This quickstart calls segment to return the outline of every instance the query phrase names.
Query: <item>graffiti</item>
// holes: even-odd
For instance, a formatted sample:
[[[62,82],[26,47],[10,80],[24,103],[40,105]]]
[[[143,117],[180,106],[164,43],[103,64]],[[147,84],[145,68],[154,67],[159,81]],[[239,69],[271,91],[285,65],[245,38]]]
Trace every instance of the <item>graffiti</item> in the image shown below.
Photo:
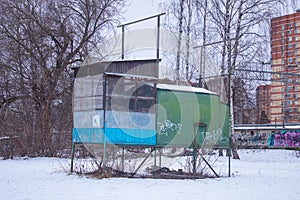
[[[275,132],[271,134],[269,141],[269,145],[272,146],[287,146],[291,147],[296,146],[300,146],[300,130],[282,130],[282,131],[275,133]]]
[[[169,120],[167,120],[163,123],[157,123],[160,125],[158,134],[163,135],[169,136],[168,135],[170,134],[168,133],[174,132],[178,134],[180,134],[181,129],[182,125],[182,124],[177,123],[179,124],[174,123]]]
[[[218,130],[214,130],[211,132],[202,132],[203,134],[201,135],[206,135],[205,140],[205,144],[208,145],[208,144],[213,145],[217,143],[226,144],[228,144],[229,140],[229,138],[227,137],[223,137],[223,132],[221,128],[216,129]]]
[[[256,132],[252,131],[250,133],[248,132],[241,132],[235,133],[235,144],[238,146],[263,146],[284,147],[289,147],[300,146],[300,130],[277,130],[275,131],[260,131]]]
[[[266,133],[257,132],[251,131],[250,133],[248,132],[241,132],[235,133],[234,137],[235,141],[235,144],[238,146],[266,146],[267,144],[268,138],[268,134]]]

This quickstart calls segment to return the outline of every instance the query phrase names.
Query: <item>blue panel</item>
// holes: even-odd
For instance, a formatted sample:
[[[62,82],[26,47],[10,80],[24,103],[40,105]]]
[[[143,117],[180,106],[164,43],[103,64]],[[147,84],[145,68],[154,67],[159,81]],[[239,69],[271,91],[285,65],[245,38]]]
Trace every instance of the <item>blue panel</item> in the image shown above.
[[[151,146],[156,144],[156,131],[154,130],[129,129],[111,128],[107,128],[106,130],[106,134],[108,142],[114,144],[136,145],[147,145]]]
[[[97,128],[73,128],[72,133],[72,142],[85,143],[103,143],[103,129]]]
[[[111,128],[107,128],[106,131],[107,143],[125,145],[141,145],[152,146],[156,144],[156,132],[155,130],[151,130],[129,129]],[[85,143],[103,143],[103,129],[97,128],[73,128],[72,135],[72,142]]]

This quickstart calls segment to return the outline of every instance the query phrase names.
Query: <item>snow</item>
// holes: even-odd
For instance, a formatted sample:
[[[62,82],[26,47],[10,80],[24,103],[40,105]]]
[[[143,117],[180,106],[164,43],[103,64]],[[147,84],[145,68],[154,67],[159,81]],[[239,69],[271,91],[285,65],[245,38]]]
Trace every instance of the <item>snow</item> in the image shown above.
[[[157,84],[157,88],[161,89],[170,90],[180,91],[187,92],[201,93],[208,94],[213,94],[217,95],[218,94],[211,91],[201,88],[188,86],[178,85],[162,84]]]
[[[278,150],[239,150],[240,160],[231,160],[232,170],[232,175],[230,178],[226,176],[227,164],[228,159],[225,157],[220,157],[214,165],[221,170],[223,165],[222,177],[210,179],[184,180],[143,179],[123,178],[115,178],[101,179],[89,178],[72,174],[70,175],[65,171],[68,167],[70,159],[48,158],[38,158],[7,160],[0,160],[0,199],[27,200],[73,199],[77,200],[102,199],[156,199],[187,199],[191,200],[196,199],[237,199],[241,200],[256,199],[299,199],[300,193],[298,181],[300,180],[300,158],[296,156],[296,151]]]

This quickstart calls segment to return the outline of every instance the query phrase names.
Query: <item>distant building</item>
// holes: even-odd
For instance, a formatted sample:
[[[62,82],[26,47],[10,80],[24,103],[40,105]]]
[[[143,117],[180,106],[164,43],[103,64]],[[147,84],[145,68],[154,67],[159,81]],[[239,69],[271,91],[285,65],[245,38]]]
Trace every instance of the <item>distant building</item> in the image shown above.
[[[255,108],[245,108],[243,111],[243,124],[255,124],[256,122],[256,114],[255,110],[256,112]]]
[[[261,85],[257,87],[256,92],[256,123],[259,124],[265,124],[270,122],[270,93],[271,85]]]
[[[247,94],[245,88],[245,84],[243,80],[239,78],[234,78],[233,81],[234,86],[233,95],[233,108],[234,120],[234,124],[254,123],[251,118],[256,116],[251,116],[251,113],[248,111],[252,109],[247,106]],[[223,77],[219,76],[221,77],[216,77],[209,80],[205,82],[204,86],[211,91],[218,93],[220,96],[220,101],[228,104],[228,81],[227,77]]]
[[[233,81],[234,86],[233,93],[233,102],[234,120],[234,124],[243,124],[244,122],[244,110],[246,107],[247,99],[245,87],[244,88],[245,84],[243,80],[239,78],[235,78]]]
[[[300,87],[299,80],[300,64],[298,63],[300,60],[300,11],[292,14],[271,19],[271,27],[272,31],[271,36],[272,68],[272,77],[271,90],[270,122],[273,123],[300,123]]]

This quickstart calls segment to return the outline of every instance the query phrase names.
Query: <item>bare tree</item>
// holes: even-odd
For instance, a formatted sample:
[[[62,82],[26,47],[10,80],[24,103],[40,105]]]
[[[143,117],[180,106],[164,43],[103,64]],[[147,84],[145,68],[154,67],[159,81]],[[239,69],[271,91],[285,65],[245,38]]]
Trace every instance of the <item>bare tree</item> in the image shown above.
[[[178,25],[178,37],[177,44],[176,61],[176,81],[178,85],[179,83],[179,77],[180,63],[181,45],[182,40],[183,26],[183,20],[184,4],[184,0],[179,0],[179,8]],[[176,7],[176,2],[175,5]]]
[[[124,2],[120,0],[80,0],[76,1],[68,0],[55,0],[51,1],[35,0],[30,0],[24,1],[20,0],[12,1],[1,0],[1,10],[6,11],[1,13],[0,26],[0,33],[1,43],[5,43],[10,45],[1,45],[1,49],[2,53],[0,61],[1,66],[10,78],[5,87],[10,93],[4,93],[0,95],[6,101],[0,106],[6,105],[10,111],[13,109],[23,124],[28,130],[20,133],[15,132],[23,137],[31,135],[29,143],[33,147],[33,151],[41,155],[53,155],[55,151],[53,144],[53,132],[64,129],[64,124],[69,124],[68,131],[71,123],[71,114],[72,76],[71,67],[80,64],[90,48],[91,48],[97,43],[101,42],[106,33],[118,19],[120,12],[124,5]],[[62,117],[58,117],[59,107],[62,109],[68,108]],[[0,124],[6,124],[7,121],[5,117]],[[60,121],[63,117],[68,121]],[[7,75],[1,77],[8,79]]]
[[[185,68],[186,74],[186,81],[188,81],[189,82],[191,78],[189,76],[189,66],[190,60],[189,62],[190,56],[190,48],[191,30],[191,22],[193,13],[192,6],[192,0],[187,0],[186,2],[187,6],[187,10],[186,27],[186,56],[185,60],[186,70]]]

